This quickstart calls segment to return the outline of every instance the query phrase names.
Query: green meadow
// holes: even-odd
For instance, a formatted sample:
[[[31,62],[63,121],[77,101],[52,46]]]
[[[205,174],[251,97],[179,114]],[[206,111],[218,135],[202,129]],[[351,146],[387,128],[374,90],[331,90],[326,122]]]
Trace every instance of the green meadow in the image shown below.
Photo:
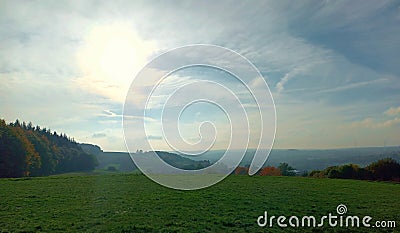
[[[181,191],[165,188],[153,182],[143,175],[115,173],[117,174],[76,174],[31,178],[0,179],[0,232],[282,232],[400,232],[400,198],[400,185],[395,183],[373,182],[352,180],[322,179],[295,177],[230,176],[216,185],[205,189],[193,191]],[[312,215],[319,218],[330,213],[337,215],[336,208],[340,203],[347,206],[347,215],[372,216],[371,224],[378,220],[396,220],[396,228],[362,228],[331,227],[327,224],[323,227],[280,228],[275,222],[274,227],[258,227],[257,217],[267,211],[269,215],[299,216]]]

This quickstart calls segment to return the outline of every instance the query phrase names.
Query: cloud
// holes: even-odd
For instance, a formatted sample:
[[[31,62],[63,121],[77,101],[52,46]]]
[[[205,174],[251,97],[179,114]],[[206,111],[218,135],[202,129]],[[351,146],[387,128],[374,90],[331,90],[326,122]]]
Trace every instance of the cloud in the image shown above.
[[[353,64],[370,67],[383,73],[400,74],[400,70],[394,59],[399,48],[400,32],[398,25],[400,21],[398,14],[399,3],[396,1],[381,1],[379,2],[366,0],[361,5],[356,1],[349,2],[343,1],[326,1],[311,5],[312,2],[299,2],[294,8],[299,10],[291,16],[291,29],[293,33],[313,43],[335,51],[340,54]],[[382,35],[389,36],[382,39]],[[288,14],[293,13],[288,10]]]
[[[351,127],[356,128],[358,127],[373,128],[377,125],[375,121],[373,120],[375,119],[370,118],[366,118],[361,121],[357,121],[352,123],[351,126]]]
[[[284,77],[276,84],[276,89],[278,94],[280,94],[284,89],[284,85],[288,82],[290,78],[294,76],[294,74],[290,72],[288,73],[286,73]]]
[[[400,118],[398,117],[395,118],[390,120],[388,120],[382,123],[382,126],[385,127],[391,127],[395,125],[400,124]]]
[[[285,75],[276,85],[276,89],[278,96],[284,89],[284,84],[285,86],[287,82],[298,74],[303,69],[296,68],[295,69],[285,74]]]
[[[383,119],[375,119],[371,117],[365,118],[363,120],[359,121],[355,121],[351,123],[350,128],[365,128],[374,129],[387,128],[391,128],[395,126],[400,125],[400,117],[395,116],[400,114],[400,107],[390,107],[389,109],[382,113],[385,115],[389,117],[393,117],[395,118],[387,119],[389,118]]]
[[[365,86],[381,83],[384,83],[388,81],[388,79],[386,78],[382,78],[378,79],[372,80],[369,81],[359,82],[348,84],[346,85],[333,88],[325,89],[318,91],[318,93],[325,93],[338,92],[351,89],[358,88]]]
[[[121,115],[118,115],[110,110],[103,110],[103,114],[101,114],[102,116],[111,117],[121,117]]]
[[[121,122],[123,118],[127,120],[139,120],[144,119],[144,121],[149,122],[155,122],[156,120],[150,117],[146,116],[140,116],[125,114],[126,115],[120,114],[118,114],[110,110],[103,110],[103,113],[98,115],[103,117],[116,119],[118,120],[114,122]]]
[[[148,134],[147,139],[152,140],[162,140],[162,137],[160,136],[149,135]]]
[[[102,138],[108,136],[104,133],[94,133],[92,136],[92,138]]]
[[[394,108],[396,107],[392,107],[386,111],[385,110],[385,114],[389,116],[398,115],[400,114],[400,107]]]
[[[379,121],[375,120],[372,118],[365,118],[364,120],[356,122],[353,122],[351,125],[352,128],[369,128],[373,129],[380,128],[389,128],[394,126],[400,124],[400,118],[398,117],[396,117],[396,118],[384,121]]]

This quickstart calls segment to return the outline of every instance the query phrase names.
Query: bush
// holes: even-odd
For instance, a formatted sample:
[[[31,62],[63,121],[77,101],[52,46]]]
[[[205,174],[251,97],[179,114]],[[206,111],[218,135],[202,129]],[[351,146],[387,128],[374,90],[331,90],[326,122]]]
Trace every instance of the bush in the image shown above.
[[[310,172],[308,176],[311,177],[317,178],[321,178],[325,177],[324,172],[319,170],[314,170]]]
[[[234,174],[237,175],[244,175],[248,174],[248,168],[246,167],[238,167],[234,170]]]
[[[264,169],[263,167],[259,173],[260,176],[281,176],[282,174],[280,169],[273,167],[264,167]]]
[[[119,170],[114,166],[108,166],[107,169],[107,171],[111,171],[114,172]]]
[[[379,180],[386,180],[384,181],[393,180],[398,180],[400,177],[400,164],[395,160],[390,158],[386,158],[373,163],[367,166],[365,169],[371,173],[374,179]]]

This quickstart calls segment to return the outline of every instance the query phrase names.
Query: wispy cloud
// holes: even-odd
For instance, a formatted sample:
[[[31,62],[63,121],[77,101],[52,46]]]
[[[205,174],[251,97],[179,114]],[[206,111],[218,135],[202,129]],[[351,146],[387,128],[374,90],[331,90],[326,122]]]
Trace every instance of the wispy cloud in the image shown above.
[[[92,135],[92,138],[102,138],[108,136],[104,133],[96,133]]]
[[[152,140],[162,140],[162,137],[160,136],[149,135],[148,134],[147,139]]]
[[[395,116],[394,118],[388,119],[384,119],[378,120],[370,117],[362,120],[353,122],[351,125],[352,128],[373,128],[371,129],[378,128],[390,128],[400,124],[400,117],[398,117],[396,115],[400,115],[400,107],[394,108],[396,107],[391,107],[382,114],[392,117]]]
[[[371,85],[388,82],[388,79],[386,78],[382,78],[374,80],[352,83],[345,85],[333,88],[324,89],[317,92],[320,93],[327,93],[338,92],[356,88],[358,88],[366,86]]]
[[[395,126],[400,124],[400,118],[398,117],[396,117],[396,118],[384,121],[379,121],[375,120],[372,118],[365,118],[364,120],[356,122],[353,122],[351,126],[353,128],[373,128],[371,129],[378,128],[387,128]]]
[[[386,115],[391,116],[396,115],[400,115],[400,107],[392,107],[390,108],[386,111],[385,112]]]
[[[300,68],[296,67],[296,68],[289,72],[285,74],[285,75],[276,85],[276,89],[278,96],[283,90],[284,92],[284,86],[288,81],[296,76],[296,75],[305,70],[304,68]]]

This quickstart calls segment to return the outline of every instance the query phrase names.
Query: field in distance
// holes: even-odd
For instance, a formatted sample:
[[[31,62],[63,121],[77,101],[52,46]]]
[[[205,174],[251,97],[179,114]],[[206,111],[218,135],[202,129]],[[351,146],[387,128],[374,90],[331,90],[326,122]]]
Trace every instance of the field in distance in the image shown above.
[[[279,231],[299,232],[295,227],[281,228],[275,223],[272,229],[262,228],[257,225],[257,217],[267,211],[269,215],[300,216],[311,215],[319,218],[330,213],[337,215],[336,208],[339,204],[345,204],[347,208],[347,215],[372,216],[371,224],[377,220],[395,220],[397,227],[384,229],[368,228],[333,228],[325,224],[325,228],[301,228],[301,232],[399,232],[400,185],[395,183],[373,182],[352,180],[322,179],[295,177],[253,177],[232,175],[217,185],[197,191],[179,191],[166,188],[151,181],[142,174],[117,174],[85,175],[78,174],[31,178],[0,179],[0,232],[170,232],[244,232]]]

